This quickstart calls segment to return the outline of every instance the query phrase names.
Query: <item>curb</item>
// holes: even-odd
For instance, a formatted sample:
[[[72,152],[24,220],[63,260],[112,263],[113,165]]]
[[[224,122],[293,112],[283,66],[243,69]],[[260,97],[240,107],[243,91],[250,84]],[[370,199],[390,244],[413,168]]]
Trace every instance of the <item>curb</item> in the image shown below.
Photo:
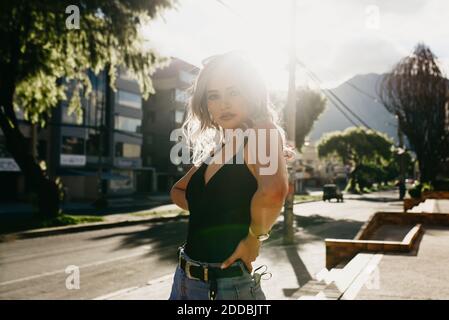
[[[303,201],[295,202],[295,200],[293,204],[296,205],[307,203],[315,202],[319,202],[323,200],[320,199],[318,200],[311,200]]]
[[[148,222],[159,222],[169,220],[175,221],[184,219],[188,218],[188,215],[178,215],[174,216],[156,217],[147,218],[136,220],[126,220],[115,222],[104,222],[83,224],[71,226],[67,226],[47,228],[6,234],[0,235],[0,242],[5,241],[5,239],[27,239],[41,237],[50,236],[73,233],[97,230],[119,227],[130,226]]]

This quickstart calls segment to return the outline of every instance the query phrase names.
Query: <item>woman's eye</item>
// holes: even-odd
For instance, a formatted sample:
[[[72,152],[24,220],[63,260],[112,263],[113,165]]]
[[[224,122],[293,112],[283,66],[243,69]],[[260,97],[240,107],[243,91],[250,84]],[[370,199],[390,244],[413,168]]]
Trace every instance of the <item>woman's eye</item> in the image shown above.
[[[216,94],[212,94],[208,96],[209,101],[210,100],[214,100],[218,98],[218,95]]]

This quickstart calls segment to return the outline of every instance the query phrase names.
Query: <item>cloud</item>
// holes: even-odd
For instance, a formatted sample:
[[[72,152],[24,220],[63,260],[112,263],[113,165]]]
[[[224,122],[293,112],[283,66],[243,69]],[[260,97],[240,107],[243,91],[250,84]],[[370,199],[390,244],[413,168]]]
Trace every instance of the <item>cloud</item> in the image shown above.
[[[333,53],[328,63],[324,64],[316,64],[323,76],[323,82],[339,83],[357,74],[373,73],[381,73],[386,72],[392,68],[396,62],[400,60],[408,51],[389,40],[377,37],[362,37],[362,36],[349,39],[339,45]]]

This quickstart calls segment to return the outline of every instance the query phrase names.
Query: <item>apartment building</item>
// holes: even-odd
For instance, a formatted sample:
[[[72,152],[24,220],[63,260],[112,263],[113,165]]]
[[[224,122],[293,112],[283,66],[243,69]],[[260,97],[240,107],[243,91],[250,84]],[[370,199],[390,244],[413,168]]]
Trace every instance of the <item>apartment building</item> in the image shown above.
[[[199,70],[196,66],[176,58],[172,58],[170,65],[157,71],[152,77],[156,93],[143,102],[137,81],[123,68],[119,68],[117,78],[115,91],[108,86],[109,80],[106,71],[96,75],[88,71],[93,88],[89,98],[81,98],[82,112],[80,119],[74,114],[69,114],[69,106],[67,101],[63,101],[53,111],[51,120],[45,128],[37,129],[23,120],[23,116],[19,114],[21,130],[27,139],[27,148],[35,148],[38,159],[44,162],[51,176],[60,176],[64,186],[68,201],[93,201],[102,196],[110,197],[131,195],[138,193],[168,192],[173,184],[178,179],[188,170],[188,166],[173,164],[170,159],[170,151],[175,142],[170,140],[170,133],[182,125],[189,96],[188,89],[192,84]],[[14,201],[26,199],[30,189],[13,158],[6,151],[4,138],[0,131],[0,191],[2,201]],[[72,90],[67,93],[70,99]]]
[[[152,78],[156,93],[143,103],[144,116],[143,117],[143,142],[142,157],[144,166],[155,167],[156,177],[155,185],[158,192],[168,192],[177,180],[184,175],[189,166],[181,165],[183,164],[175,165],[170,158],[170,150],[177,141],[170,141],[170,134],[176,129],[180,128],[184,120],[186,108],[189,97],[189,89],[193,83],[199,70],[196,66],[182,60],[176,58],[172,58],[171,63],[166,67],[155,72]]]

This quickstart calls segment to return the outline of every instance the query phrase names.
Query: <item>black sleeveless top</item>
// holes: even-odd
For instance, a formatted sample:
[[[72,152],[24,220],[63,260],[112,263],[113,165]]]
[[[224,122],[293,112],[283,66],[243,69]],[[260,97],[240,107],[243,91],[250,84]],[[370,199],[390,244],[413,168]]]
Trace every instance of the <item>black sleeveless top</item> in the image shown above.
[[[244,150],[242,146],[239,151],[227,162],[222,165],[213,175],[205,185],[204,175],[208,165],[204,161],[191,177],[186,189],[186,197],[190,214],[187,239],[185,247],[186,254],[191,258],[198,261],[212,263],[223,262],[232,254],[241,240],[247,236],[251,218],[250,204],[252,198],[257,189],[257,181],[245,162],[236,164],[237,155]]]

